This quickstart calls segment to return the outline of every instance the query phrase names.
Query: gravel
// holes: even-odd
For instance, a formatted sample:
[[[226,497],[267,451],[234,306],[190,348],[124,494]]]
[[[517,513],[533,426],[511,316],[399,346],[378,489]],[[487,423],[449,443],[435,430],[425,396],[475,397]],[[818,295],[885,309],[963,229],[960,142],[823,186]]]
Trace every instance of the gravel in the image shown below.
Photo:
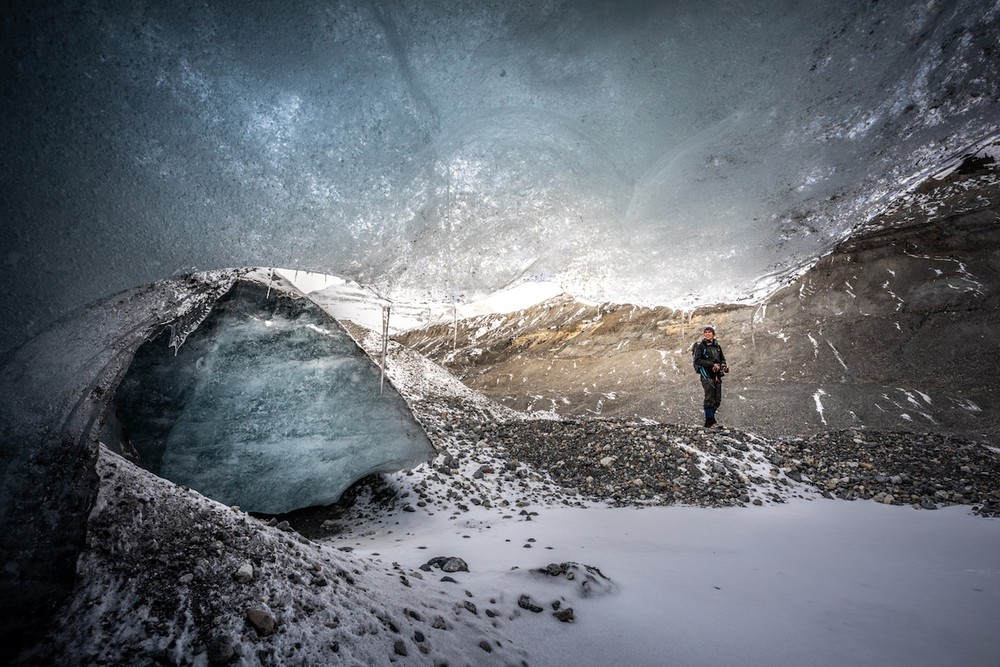
[[[450,499],[461,510],[469,503],[507,502],[485,487],[520,481],[525,497],[514,505],[524,507],[541,499],[566,503],[604,502],[614,506],[680,504],[717,507],[782,503],[793,497],[818,497],[846,500],[864,500],[929,509],[950,505],[968,505],[978,516],[1000,516],[1000,451],[986,443],[946,435],[844,430],[791,438],[769,438],[744,431],[621,420],[494,419],[476,406],[454,400],[418,406],[416,410],[441,454],[432,465],[455,490]],[[462,466],[470,466],[468,475],[457,474]]]

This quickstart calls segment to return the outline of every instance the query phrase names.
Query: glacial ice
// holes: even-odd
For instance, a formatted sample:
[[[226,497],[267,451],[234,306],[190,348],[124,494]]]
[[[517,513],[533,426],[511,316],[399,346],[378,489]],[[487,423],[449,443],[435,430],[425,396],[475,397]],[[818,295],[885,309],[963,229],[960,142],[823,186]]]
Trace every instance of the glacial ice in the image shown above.
[[[127,445],[135,449],[141,463],[154,473],[224,503],[259,512],[278,513],[336,501],[350,484],[369,474],[404,469],[433,457],[433,447],[396,390],[389,383],[380,389],[380,370],[359,348],[339,324],[306,299],[294,300],[272,289],[270,299],[260,284],[241,282],[222,298],[179,348],[169,347],[173,335],[169,329],[140,347],[116,394],[116,411]]]
[[[994,144],[1000,128],[999,4],[994,0],[846,2],[620,2],[616,0],[488,3],[422,2],[255,3],[233,10],[224,3],[183,0],[130,7],[54,3],[14,10],[0,118],[6,158],[0,166],[5,297],[0,327],[0,352],[9,350],[65,312],[110,293],[180,273],[226,266],[283,266],[336,274],[369,286],[395,301],[462,301],[526,280],[549,279],[574,295],[597,300],[682,306],[759,296],[828,250],[897,195],[963,154]]]

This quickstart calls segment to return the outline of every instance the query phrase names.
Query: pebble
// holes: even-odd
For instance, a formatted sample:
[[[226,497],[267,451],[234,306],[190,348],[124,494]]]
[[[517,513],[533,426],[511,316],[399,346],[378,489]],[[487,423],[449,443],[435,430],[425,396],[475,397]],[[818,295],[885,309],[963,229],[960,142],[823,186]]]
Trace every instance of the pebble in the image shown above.
[[[248,622],[254,629],[259,636],[268,636],[274,631],[275,625],[275,620],[273,616],[269,611],[259,608],[251,608],[246,613],[246,618]]]
[[[520,596],[518,600],[518,606],[521,608],[534,613],[539,613],[543,611],[543,607],[540,606],[533,601],[530,596],[525,594]]]
[[[241,583],[248,583],[253,579],[254,571],[252,564],[248,563],[242,563],[234,574],[235,579]]]
[[[224,665],[231,661],[236,655],[236,651],[231,638],[225,635],[219,635],[212,638],[209,642],[206,654],[209,664],[216,665]]]
[[[553,616],[557,618],[560,622],[571,623],[575,621],[575,617],[573,608],[566,608],[564,609],[558,610],[553,613]]]

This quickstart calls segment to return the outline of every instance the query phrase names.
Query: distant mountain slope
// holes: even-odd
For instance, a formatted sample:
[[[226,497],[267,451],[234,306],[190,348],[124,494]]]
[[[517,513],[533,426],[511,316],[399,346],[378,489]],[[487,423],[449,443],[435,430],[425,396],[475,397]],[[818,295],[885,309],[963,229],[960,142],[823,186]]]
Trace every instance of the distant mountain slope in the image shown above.
[[[714,323],[732,367],[719,416],[728,425],[774,433],[795,433],[856,426],[968,434],[995,434],[1000,416],[997,346],[1000,323],[997,288],[1000,283],[1000,183],[995,162],[968,159],[959,169],[923,184],[789,285],[757,305],[721,305],[687,312],[613,304],[586,305],[564,296],[515,314],[482,317],[459,321],[457,335],[450,323],[401,334],[397,339],[447,367],[470,386],[516,409],[554,410],[563,415],[639,416],[664,421],[694,423],[700,420],[701,391],[691,365],[689,350],[705,324]],[[712,281],[711,257],[706,258],[705,281]]]

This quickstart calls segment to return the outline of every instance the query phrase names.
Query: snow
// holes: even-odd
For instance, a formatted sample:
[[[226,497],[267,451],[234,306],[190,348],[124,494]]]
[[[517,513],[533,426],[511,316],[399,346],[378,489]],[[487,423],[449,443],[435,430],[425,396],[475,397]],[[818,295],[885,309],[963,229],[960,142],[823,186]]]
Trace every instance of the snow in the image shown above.
[[[368,664],[430,664],[433,656],[453,664],[606,665],[826,665],[865,664],[912,666],[959,664],[973,667],[994,665],[1000,646],[994,623],[1000,610],[1000,520],[975,517],[962,505],[929,511],[870,502],[825,500],[813,495],[761,507],[714,509],[690,507],[615,508],[554,498],[517,508],[531,491],[509,486],[499,491],[512,502],[511,507],[471,505],[467,511],[392,508],[361,514],[340,534],[316,542],[298,539],[153,476],[102,450],[102,492],[93,515],[118,510],[128,521],[115,544],[119,554],[143,548],[123,535],[142,540],[142,522],[163,529],[159,514],[178,504],[196,532],[204,527],[239,544],[248,530],[253,548],[271,554],[246,590],[237,587],[231,607],[253,603],[273,611],[282,630],[256,646],[310,664],[325,664],[331,640],[339,642],[340,659]],[[120,583],[102,570],[108,566],[89,556],[81,560],[82,573],[92,585],[79,600],[94,619],[124,614],[112,637],[127,644],[145,641],[131,610],[136,603],[131,581]],[[404,499],[420,484],[432,494],[447,488],[428,464],[387,477],[389,485]],[[427,633],[433,655],[391,656],[386,649],[386,621],[403,628],[397,635],[405,641],[418,630]],[[350,572],[350,586],[337,576],[331,586],[304,590],[285,574],[308,566],[323,576]],[[595,567],[601,573],[586,592],[579,582],[540,573],[551,563],[572,563],[579,574]],[[456,583],[443,582],[440,570],[421,573],[418,568],[436,556],[458,556],[470,570],[448,574]],[[150,516],[119,509],[109,489],[122,486]],[[236,571],[250,554],[225,548],[217,572]],[[74,639],[91,652],[109,650],[100,637],[81,634]],[[454,471],[463,484],[476,485],[471,473],[479,462],[470,460]],[[552,615],[552,602],[574,609],[574,622],[562,623]],[[240,615],[222,618],[219,629],[240,634]],[[184,633],[173,650],[189,656],[194,638]],[[448,620],[448,631],[427,630],[429,620],[439,615]],[[544,611],[536,613],[519,608],[517,600],[526,595]],[[242,664],[259,664],[245,643]],[[479,647],[484,639],[497,646],[489,655]],[[540,478],[531,477],[527,486],[538,490]],[[312,616],[297,611],[302,598]],[[420,622],[407,615],[406,609],[419,611]]]
[[[821,396],[827,395],[825,391],[821,389],[819,389],[813,394],[813,398],[816,406],[816,410],[819,415],[821,420],[824,425],[827,423],[824,416],[823,417],[824,408],[821,401]]]
[[[1000,646],[994,623],[1000,611],[1000,521],[979,519],[956,507],[932,512],[872,503],[798,500],[787,504],[748,509],[558,507],[542,509],[532,521],[503,520],[481,507],[455,521],[444,515],[398,515],[399,524],[363,538],[343,537],[333,543],[353,545],[357,554],[416,568],[434,554],[457,555],[469,563],[470,572],[453,575],[478,598],[510,598],[512,592],[526,592],[543,604],[563,596],[576,611],[576,623],[567,626],[551,618],[533,622],[519,617],[503,627],[536,665],[724,665],[817,665],[873,664],[890,665],[994,665]],[[614,592],[585,599],[546,580],[524,575],[525,570],[565,561],[593,564],[614,582]]]
[[[290,282],[297,288],[305,294],[323,290],[335,285],[344,285],[348,282],[345,279],[321,273],[288,269],[275,268],[274,271]]]
[[[438,300],[408,301],[390,300],[379,295],[371,289],[336,276],[282,269],[275,270],[337,319],[349,320],[373,330],[381,330],[382,306],[390,306],[389,331],[393,334],[437,322],[450,322],[456,317],[466,319],[483,315],[513,313],[560,295],[563,291],[557,284],[545,280],[523,282],[514,286],[486,293],[481,298],[465,303],[448,303]]]
[[[523,514],[512,508],[471,506],[468,512],[383,510],[347,528],[346,532],[318,542],[299,539],[143,472],[105,450],[99,466],[105,481],[94,516],[116,510],[108,489],[124,484],[151,516],[126,512],[122,535],[141,535],[143,521],[160,528],[171,504],[186,508],[194,531],[217,525],[237,544],[251,530],[253,548],[269,554],[244,590],[235,585],[233,607],[251,603],[272,610],[283,630],[256,646],[281,656],[295,644],[295,660],[324,665],[330,641],[340,641],[340,659],[371,664],[431,664],[431,657],[448,659],[449,664],[610,665],[784,665],[991,666],[1000,650],[995,620],[1000,612],[1000,520],[974,517],[961,505],[931,511],[874,503],[801,498],[762,507],[711,509],[688,507],[611,508],[598,504],[574,506],[550,502],[535,503]],[[131,580],[116,587],[99,559],[87,557],[80,564],[93,587],[80,599],[101,601],[81,612],[97,617],[129,610],[135,603]],[[412,649],[406,660],[386,652],[385,619],[403,628],[397,635],[407,641],[416,629],[426,633],[434,656],[424,657]],[[323,575],[350,572],[350,586],[338,575],[326,587],[303,590],[282,570],[308,567]],[[595,567],[605,578],[595,577],[588,591],[575,581],[538,572],[551,563],[575,563],[578,574]],[[435,556],[456,556],[467,562],[470,571],[449,573],[456,583],[440,582],[443,572],[417,570]],[[429,465],[389,477],[389,484],[402,494],[421,483],[435,484]],[[113,635],[128,642],[145,642],[135,618],[129,615]],[[250,554],[222,549],[219,572],[236,571]],[[562,623],[552,616],[552,601],[574,610],[574,623]],[[81,634],[74,639],[94,651],[107,650],[98,637]],[[544,610],[538,614],[519,608],[516,602],[524,594]],[[429,621],[438,614],[449,621],[449,631],[428,630]],[[184,635],[173,649],[179,655],[190,655],[192,637]],[[241,617],[223,619],[219,627],[239,633]],[[125,539],[114,543],[119,554],[143,548]],[[501,644],[487,655],[478,645],[484,638]],[[296,612],[299,598],[314,610],[311,615]],[[239,664],[259,664],[252,649]],[[406,608],[420,612],[420,623],[406,614]]]

